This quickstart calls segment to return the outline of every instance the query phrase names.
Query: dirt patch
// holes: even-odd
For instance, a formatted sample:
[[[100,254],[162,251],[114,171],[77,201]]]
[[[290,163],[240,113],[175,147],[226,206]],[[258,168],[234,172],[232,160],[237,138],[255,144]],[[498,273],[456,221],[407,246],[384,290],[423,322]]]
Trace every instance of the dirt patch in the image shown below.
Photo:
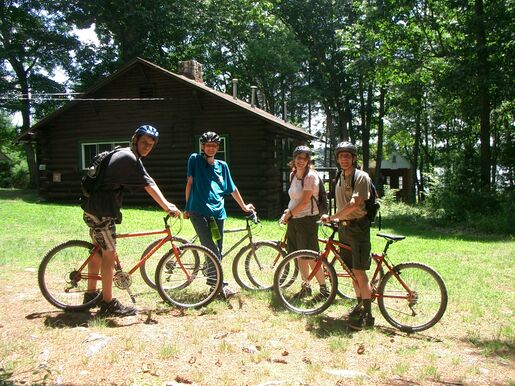
[[[139,298],[137,306],[142,311],[135,317],[100,320],[95,317],[95,313],[65,313],[56,309],[44,300],[37,287],[37,274],[33,268],[22,272],[12,272],[4,266],[0,282],[0,300],[4,310],[0,317],[0,383],[27,384],[41,383],[56,384],[141,384],[262,385],[433,384],[507,384],[515,380],[515,366],[513,347],[505,344],[498,351],[488,352],[467,338],[466,329],[472,328],[453,318],[452,304],[440,324],[423,333],[408,335],[391,328],[377,313],[377,327],[372,331],[351,332],[340,318],[348,304],[341,301],[322,315],[308,318],[295,315],[274,306],[270,294],[239,294],[229,302],[217,301],[203,309],[182,311],[162,305],[157,294],[148,291]],[[116,295],[124,302],[128,302],[127,294],[120,292]],[[488,341],[491,332],[483,329],[481,337]]]

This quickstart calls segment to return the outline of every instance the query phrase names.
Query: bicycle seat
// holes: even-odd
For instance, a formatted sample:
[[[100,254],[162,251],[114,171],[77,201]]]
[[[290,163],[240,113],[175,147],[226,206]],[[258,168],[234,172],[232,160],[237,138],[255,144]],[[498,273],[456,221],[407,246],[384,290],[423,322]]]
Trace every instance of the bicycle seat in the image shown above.
[[[406,236],[400,235],[393,235],[382,233],[378,233],[377,236],[382,237],[386,239],[394,241],[398,241],[402,240],[406,238]]]

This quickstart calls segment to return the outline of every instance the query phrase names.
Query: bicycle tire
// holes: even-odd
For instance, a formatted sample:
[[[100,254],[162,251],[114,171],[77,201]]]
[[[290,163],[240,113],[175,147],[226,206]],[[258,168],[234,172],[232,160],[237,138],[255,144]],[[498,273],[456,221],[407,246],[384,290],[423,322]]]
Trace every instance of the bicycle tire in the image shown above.
[[[157,289],[162,299],[166,302],[172,305],[183,308],[198,308],[206,305],[215,299],[221,289],[223,282],[222,266],[214,253],[204,246],[191,244],[177,246],[179,253],[178,259],[173,251],[164,255],[159,262],[156,271],[156,281]],[[200,262],[202,255],[205,259],[203,263]]]
[[[71,240],[58,245],[50,250],[44,257],[39,265],[38,274],[38,282],[41,293],[47,301],[56,307],[68,311],[77,311],[90,309],[100,301],[102,292],[98,291],[98,296],[88,302],[84,303],[84,295],[87,291],[88,280],[75,273],[91,254],[91,250],[95,247],[92,243],[80,240]],[[72,276],[80,279],[77,281],[72,280]]]
[[[152,256],[143,263],[140,268],[140,273],[144,281],[147,285],[153,289],[157,290],[157,286],[155,283],[155,274],[157,265],[160,259]],[[147,246],[142,254],[140,260],[161,241],[164,239],[162,238],[152,242]],[[173,242],[180,244],[187,244],[190,242],[182,237],[173,236]],[[171,249],[168,249],[167,253],[171,253]]]
[[[242,288],[248,290],[270,290],[273,286],[273,280],[275,269],[278,263],[286,254],[284,250],[279,246],[277,242],[271,241],[257,241],[242,248],[235,257],[233,261],[232,268],[233,276],[238,285]]]
[[[349,272],[344,268],[341,256],[335,256],[333,255],[330,261],[334,268],[338,279],[337,295],[345,299],[352,300],[356,300],[355,289],[354,291],[353,280]],[[375,279],[371,276],[374,274],[378,264],[376,260],[372,258],[371,265],[371,269],[367,273],[370,279],[370,283],[372,288],[376,288],[379,284],[384,276],[384,270],[381,265],[378,275]]]
[[[326,310],[334,301],[337,289],[337,278],[333,267],[327,260],[323,259],[321,261],[325,276],[325,282],[328,292],[326,296],[319,294],[312,296],[313,292],[305,297],[298,296],[302,290],[304,280],[299,272],[291,282],[291,277],[286,273],[286,269],[291,270],[292,265],[300,267],[299,260],[304,260],[319,261],[320,255],[318,252],[307,250],[299,250],[288,255],[279,263],[274,276],[274,291],[275,295],[282,305],[291,311],[301,314],[308,315],[313,315],[318,314]],[[314,277],[311,282],[316,284],[317,280]],[[284,285],[287,279],[289,285]]]
[[[448,296],[444,281],[434,269],[424,264],[411,262],[396,265],[393,269],[413,292],[411,299],[399,298],[410,295],[391,272],[387,272],[380,284],[378,291],[378,305],[381,313],[388,323],[404,332],[418,332],[423,331],[433,326],[442,318],[447,306]]]

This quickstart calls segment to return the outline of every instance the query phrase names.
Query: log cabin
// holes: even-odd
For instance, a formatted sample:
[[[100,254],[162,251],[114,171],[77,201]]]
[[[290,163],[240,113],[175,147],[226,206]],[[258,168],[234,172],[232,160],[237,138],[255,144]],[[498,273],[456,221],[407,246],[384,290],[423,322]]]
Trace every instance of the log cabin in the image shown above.
[[[79,202],[81,177],[95,154],[119,145],[128,146],[130,137],[136,128],[143,124],[150,124],[160,131],[160,139],[156,148],[144,163],[148,172],[156,181],[167,198],[183,209],[187,161],[190,154],[199,151],[199,136],[206,131],[215,131],[222,137],[222,143],[217,157],[228,162],[234,180],[245,200],[255,205],[261,218],[277,218],[286,205],[287,197],[284,191],[285,167],[295,146],[306,143],[315,138],[305,130],[256,107],[253,97],[249,103],[238,98],[234,89],[231,95],[210,88],[202,80],[201,65],[194,61],[181,62],[177,74],[141,58],[136,58],[59,109],[48,115],[18,137],[18,141],[29,141],[33,144],[39,171],[39,195],[43,200],[65,202]],[[151,205],[153,200],[143,192],[133,192],[125,196],[125,204]],[[226,201],[227,212],[235,214],[242,212],[230,196]]]

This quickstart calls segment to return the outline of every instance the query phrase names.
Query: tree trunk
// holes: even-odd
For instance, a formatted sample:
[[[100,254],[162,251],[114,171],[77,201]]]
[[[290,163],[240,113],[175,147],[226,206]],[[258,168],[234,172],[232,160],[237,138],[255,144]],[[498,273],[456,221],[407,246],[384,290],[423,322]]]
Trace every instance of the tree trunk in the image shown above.
[[[481,171],[480,175],[481,181],[481,189],[486,192],[490,190],[490,169],[491,165],[490,154],[490,111],[489,78],[488,51],[487,47],[484,17],[483,0],[475,0],[475,28],[476,40],[477,68],[479,99],[480,122],[481,158]]]
[[[361,122],[360,126],[362,135],[363,151],[363,170],[368,171],[369,162],[368,151],[368,139],[365,134],[366,132],[366,110],[364,94],[363,76],[360,74],[359,81],[359,98],[360,102],[359,107],[359,111]]]
[[[383,154],[383,143],[384,123],[383,119],[385,114],[385,97],[386,91],[383,85],[380,89],[379,102],[378,125],[378,144],[376,162],[376,168],[374,178],[374,184],[377,186],[380,193],[383,194],[384,190],[382,185],[381,166]]]
[[[413,152],[413,163],[411,169],[411,182],[408,188],[408,202],[413,204],[416,203],[416,188],[418,181],[417,173],[418,165],[419,154],[421,133],[421,123],[422,101],[422,95],[419,90],[417,97],[417,104],[415,122],[415,140]]]
[[[12,60],[10,62],[17,75],[23,99],[21,111],[22,117],[22,131],[26,131],[30,129],[31,123],[30,112],[29,87],[27,73],[19,62]],[[30,179],[28,188],[33,189],[39,189],[39,174],[36,163],[33,145],[29,142],[24,144],[24,148],[26,155]]]
[[[369,144],[371,127],[373,112],[373,85],[371,81],[368,86],[367,93],[366,112],[365,119],[365,123],[363,135],[363,148],[364,170],[368,172],[369,170],[370,148]]]

